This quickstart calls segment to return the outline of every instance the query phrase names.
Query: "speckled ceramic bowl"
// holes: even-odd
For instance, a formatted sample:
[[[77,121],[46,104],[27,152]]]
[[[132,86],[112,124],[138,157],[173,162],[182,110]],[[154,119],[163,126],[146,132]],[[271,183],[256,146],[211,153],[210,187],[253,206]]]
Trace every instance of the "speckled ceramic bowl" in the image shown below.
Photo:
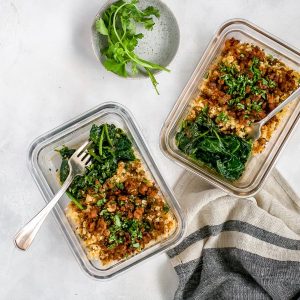
[[[175,17],[169,8],[164,3],[159,0],[139,0],[138,7],[143,9],[149,6],[153,6],[159,9],[160,13],[160,18],[154,17],[155,23],[153,30],[146,30],[138,26],[136,31],[144,34],[144,38],[140,40],[138,45],[136,48],[135,53],[142,58],[165,67],[169,65],[175,56],[179,47],[180,35],[179,27]],[[103,62],[105,58],[101,54],[100,49],[106,46],[106,39],[95,31],[95,22],[102,14],[114,1],[110,0],[100,9],[95,18],[92,25],[92,44],[95,55],[100,62]],[[146,73],[141,68],[139,73],[135,75],[132,74],[130,68],[127,69],[130,78],[142,78],[146,77]],[[160,72],[158,69],[152,72],[156,74]]]

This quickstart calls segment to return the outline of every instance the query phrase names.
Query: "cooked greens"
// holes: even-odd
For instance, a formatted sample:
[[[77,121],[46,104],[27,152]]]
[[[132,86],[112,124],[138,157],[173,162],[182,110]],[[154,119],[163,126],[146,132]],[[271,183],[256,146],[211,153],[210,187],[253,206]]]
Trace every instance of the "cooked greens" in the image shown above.
[[[226,135],[220,132],[218,127],[208,115],[208,107],[204,107],[198,115],[196,119],[192,121],[185,120],[182,124],[180,131],[176,135],[176,140],[178,148],[191,158],[206,165],[220,174],[225,178],[229,180],[237,180],[242,174],[245,168],[245,165],[251,152],[252,146],[252,142],[234,135]]]
[[[141,68],[147,73],[157,93],[158,93],[157,86],[158,83],[153,74],[153,70],[159,70],[170,71],[162,66],[145,60],[136,55],[134,51],[140,39],[142,39],[144,35],[141,33],[137,33],[136,28],[137,24],[141,24],[146,30],[151,30],[155,24],[153,18],[154,17],[160,18],[160,14],[157,8],[150,6],[143,10],[140,10],[137,6],[138,0],[133,0],[128,2],[121,0],[110,5],[96,22],[95,26],[98,33],[106,38],[107,42],[107,46],[101,50],[101,54],[105,57],[104,65],[107,70],[117,74],[118,75],[124,77],[128,76],[127,66],[131,68],[132,74],[136,74],[141,72]]]
[[[88,150],[88,151],[92,157],[92,164],[88,166],[85,175],[75,177],[68,190],[68,193],[73,202],[78,206],[83,196],[89,188],[97,189],[97,184],[103,184],[105,180],[113,176],[116,172],[119,161],[133,161],[135,158],[131,142],[123,130],[112,124],[104,124],[99,126],[93,125],[90,131],[90,139],[92,143]],[[60,179],[62,183],[65,181],[69,173],[68,160],[74,152],[74,149],[68,149],[67,147],[63,147],[59,152],[63,158],[60,169]]]
[[[92,157],[92,164],[88,166],[84,175],[76,177],[67,192],[72,202],[66,207],[66,214],[77,234],[85,247],[90,259],[97,260],[104,264],[120,261],[138,253],[152,244],[164,239],[174,231],[176,224],[168,205],[160,193],[154,181],[149,177],[141,160],[134,155],[134,148],[129,138],[122,129],[109,124],[104,124],[100,126],[92,125],[89,138],[92,143],[88,150]],[[62,182],[69,173],[68,159],[75,151],[63,146],[58,152],[61,154],[63,161],[61,165],[61,174],[64,174]]]

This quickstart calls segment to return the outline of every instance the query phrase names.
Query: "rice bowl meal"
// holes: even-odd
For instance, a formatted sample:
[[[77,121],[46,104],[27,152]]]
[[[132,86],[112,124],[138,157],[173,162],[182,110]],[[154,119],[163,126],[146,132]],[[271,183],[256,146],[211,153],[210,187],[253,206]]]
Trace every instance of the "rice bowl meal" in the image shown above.
[[[127,134],[121,129],[112,124],[103,124],[99,126],[93,125],[90,132],[90,140],[93,142],[88,151],[93,160],[91,165],[87,167],[86,175],[80,177],[76,177],[67,192],[71,200],[66,209],[66,215],[77,235],[81,240],[89,259],[98,261],[103,265],[110,265],[128,258],[161,241],[173,234],[177,227],[177,221],[164,198],[139,157],[139,153],[134,148]],[[60,172],[60,179],[63,183],[69,172],[67,160],[73,154],[74,150],[64,147],[59,150],[62,157]]]
[[[199,87],[199,91],[193,100],[189,111],[182,123],[176,135],[176,143],[179,150],[198,163],[206,166],[226,179],[231,181],[238,180],[242,175],[249,157],[261,153],[274,132],[287,112],[289,108],[284,109],[263,126],[261,137],[254,142],[246,136],[252,123],[262,119],[300,86],[300,73],[290,68],[278,59],[268,54],[261,48],[250,43],[242,42],[234,38],[230,38],[225,41],[220,55],[213,61]]]

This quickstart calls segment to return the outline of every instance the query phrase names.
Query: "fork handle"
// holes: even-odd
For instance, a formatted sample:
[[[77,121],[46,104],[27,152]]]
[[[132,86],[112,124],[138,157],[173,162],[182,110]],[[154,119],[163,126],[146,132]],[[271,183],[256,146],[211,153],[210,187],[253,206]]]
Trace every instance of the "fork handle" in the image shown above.
[[[18,248],[25,251],[29,248],[41,226],[49,213],[66,191],[71,183],[74,177],[71,173],[69,175],[65,181],[61,188],[50,202],[36,215],[18,232],[15,238],[15,243]]]
[[[289,96],[281,103],[275,108],[263,119],[258,122],[262,125],[263,125],[273,117],[279,112],[288,104],[292,101],[296,99],[296,98],[300,96],[300,88],[299,88]]]

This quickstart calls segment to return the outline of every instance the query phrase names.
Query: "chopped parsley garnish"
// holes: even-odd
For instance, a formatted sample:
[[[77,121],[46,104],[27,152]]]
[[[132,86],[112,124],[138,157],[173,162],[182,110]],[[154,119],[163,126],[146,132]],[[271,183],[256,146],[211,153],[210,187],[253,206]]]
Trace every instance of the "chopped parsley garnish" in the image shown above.
[[[267,89],[272,89],[277,86],[276,82],[275,82],[267,77],[262,77],[262,74],[259,68],[260,64],[260,60],[256,57],[254,57],[250,66],[249,71],[253,74],[250,77],[247,73],[243,74],[239,72],[234,64],[230,65],[226,65],[222,64],[219,65],[219,70],[223,73],[220,78],[222,79],[227,87],[226,92],[227,94],[231,95],[231,99],[228,101],[228,105],[234,107],[238,110],[246,110],[246,105],[242,102],[252,95],[261,96],[262,99],[266,100],[267,94]],[[260,111],[257,105],[247,106],[248,110]],[[264,85],[266,89],[261,88],[260,84]]]
[[[254,102],[249,105],[250,109],[255,111],[258,112],[262,111],[262,104],[264,103],[260,102]]]
[[[106,219],[110,219],[111,214],[106,210],[108,209],[103,209],[100,213],[99,215],[104,217]]]
[[[218,122],[226,123],[229,119],[228,114],[227,116],[226,112],[221,112],[216,118],[216,122],[220,123]]]
[[[245,105],[241,103],[237,103],[236,105],[237,109],[242,110],[246,109],[245,108]]]
[[[165,213],[169,212],[169,208],[170,209],[168,205],[166,203],[163,207],[163,210]]]
[[[119,189],[123,190],[124,188],[124,184],[122,183],[116,183],[116,187]]]
[[[142,229],[146,230],[150,229],[148,223],[138,221],[134,219],[126,219],[121,220],[120,216],[117,214],[113,216],[114,225],[113,223],[113,225],[109,227],[110,235],[109,237],[110,249],[112,249],[119,244],[123,243],[123,239],[124,233],[125,231],[129,233],[130,234],[131,242],[132,247],[137,248],[141,247],[138,241],[138,240],[143,238],[142,231]]]
[[[112,226],[109,228],[110,234],[108,239],[109,245],[109,249],[112,249],[118,245],[123,243],[124,241],[124,237],[120,235],[120,228],[117,226]]]
[[[131,245],[135,248],[139,248],[140,246],[140,244],[139,243],[135,243]]]
[[[114,222],[117,227],[121,227],[121,222],[120,218],[118,214],[117,213],[114,217]]]
[[[274,80],[269,80],[268,82],[268,86],[271,88],[275,88],[277,86],[276,82],[272,81]]]
[[[101,206],[105,204],[107,201],[104,197],[103,199],[98,200],[96,204],[98,205],[96,206]]]

